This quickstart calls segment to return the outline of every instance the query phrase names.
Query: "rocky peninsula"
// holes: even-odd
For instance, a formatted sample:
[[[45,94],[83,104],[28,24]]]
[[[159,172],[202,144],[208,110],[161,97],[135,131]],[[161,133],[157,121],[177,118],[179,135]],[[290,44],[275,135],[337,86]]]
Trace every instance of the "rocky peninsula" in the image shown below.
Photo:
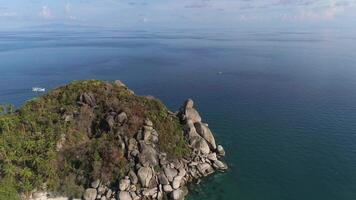
[[[197,183],[204,177],[227,169],[227,165],[221,160],[225,155],[223,147],[217,143],[212,132],[196,110],[192,99],[188,99],[177,112],[170,112],[158,99],[136,95],[120,81],[108,82],[93,80],[87,81],[77,81],[53,90],[42,96],[27,102],[17,110],[3,109],[0,115],[0,199],[21,199],[36,200],[55,199],[114,200],[169,199],[180,200],[184,199],[188,192],[188,185]]]

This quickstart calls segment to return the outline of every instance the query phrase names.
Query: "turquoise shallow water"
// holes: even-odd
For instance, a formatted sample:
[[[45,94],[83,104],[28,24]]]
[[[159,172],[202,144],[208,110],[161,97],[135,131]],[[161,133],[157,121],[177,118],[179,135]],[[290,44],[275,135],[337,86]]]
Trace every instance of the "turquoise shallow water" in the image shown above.
[[[227,152],[226,160],[230,168],[227,173],[214,175],[193,188],[188,199],[195,200],[199,199],[216,200],[222,199],[261,200],[356,200],[356,39],[352,33],[346,30],[299,31],[261,30],[247,31],[235,30],[133,31],[111,30],[37,30],[0,32],[0,101],[20,105],[26,100],[35,96],[30,89],[35,86],[52,88],[72,80],[85,79],[122,80],[138,94],[157,96],[173,110],[177,109],[187,97],[192,97],[195,101],[198,109],[215,134],[217,139],[225,148]]]

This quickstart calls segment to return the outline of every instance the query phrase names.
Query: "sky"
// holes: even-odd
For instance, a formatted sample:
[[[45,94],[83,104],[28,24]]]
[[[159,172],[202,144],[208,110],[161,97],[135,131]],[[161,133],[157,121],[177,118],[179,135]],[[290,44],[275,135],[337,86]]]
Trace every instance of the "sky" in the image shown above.
[[[147,27],[188,28],[197,28],[244,27],[296,27],[300,26],[319,27],[331,27],[335,28],[342,27],[356,28],[356,0],[0,0],[0,30],[10,27],[26,27],[50,24],[68,24],[88,26],[121,27],[126,27],[136,29]]]

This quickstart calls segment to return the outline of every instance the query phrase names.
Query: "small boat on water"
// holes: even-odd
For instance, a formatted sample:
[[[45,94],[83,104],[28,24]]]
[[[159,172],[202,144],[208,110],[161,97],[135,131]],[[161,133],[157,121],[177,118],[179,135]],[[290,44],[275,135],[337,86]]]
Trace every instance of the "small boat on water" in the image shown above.
[[[44,92],[47,90],[45,88],[35,87],[33,87],[32,90],[34,92]]]

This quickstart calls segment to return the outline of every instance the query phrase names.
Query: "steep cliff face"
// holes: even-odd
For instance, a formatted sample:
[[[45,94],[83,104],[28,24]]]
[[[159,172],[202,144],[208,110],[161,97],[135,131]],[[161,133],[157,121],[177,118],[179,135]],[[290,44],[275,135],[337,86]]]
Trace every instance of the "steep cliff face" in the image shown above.
[[[119,81],[109,82],[91,80],[74,82],[62,87],[55,89],[43,96],[27,102],[20,108],[14,112],[4,112],[0,117],[0,194],[0,199],[45,199],[57,196],[64,196],[72,198],[95,199],[183,199],[187,193],[186,184],[212,173],[216,170],[224,170],[228,167],[218,159],[226,154],[221,146],[216,144],[214,137],[207,124],[202,123],[199,113],[194,109],[192,100],[187,100],[178,113],[171,113],[160,101],[152,97],[137,96],[123,84]]]

